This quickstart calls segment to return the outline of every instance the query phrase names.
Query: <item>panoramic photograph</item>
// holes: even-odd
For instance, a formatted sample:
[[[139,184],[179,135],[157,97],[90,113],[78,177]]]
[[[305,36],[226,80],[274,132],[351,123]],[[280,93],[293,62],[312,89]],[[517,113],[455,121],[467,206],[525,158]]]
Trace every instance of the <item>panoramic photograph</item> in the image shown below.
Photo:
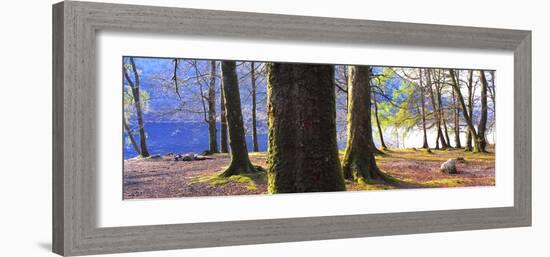
[[[257,195],[293,193],[495,186],[495,146],[496,142],[495,99],[495,70],[361,65],[347,65],[144,57],[124,56],[122,60],[122,88],[123,200],[213,196]]]

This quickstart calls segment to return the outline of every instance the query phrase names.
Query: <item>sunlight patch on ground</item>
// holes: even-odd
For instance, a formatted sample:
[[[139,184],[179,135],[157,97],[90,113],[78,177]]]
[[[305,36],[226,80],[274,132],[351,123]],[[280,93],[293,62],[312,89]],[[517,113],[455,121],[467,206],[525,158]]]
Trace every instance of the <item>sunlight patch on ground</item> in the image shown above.
[[[197,183],[203,183],[209,185],[210,187],[214,187],[227,184],[232,182],[245,187],[248,190],[257,192],[258,188],[256,182],[252,179],[258,177],[263,174],[253,174],[235,175],[228,177],[221,177],[217,174],[213,174],[215,175],[197,176],[192,178],[190,185]]]

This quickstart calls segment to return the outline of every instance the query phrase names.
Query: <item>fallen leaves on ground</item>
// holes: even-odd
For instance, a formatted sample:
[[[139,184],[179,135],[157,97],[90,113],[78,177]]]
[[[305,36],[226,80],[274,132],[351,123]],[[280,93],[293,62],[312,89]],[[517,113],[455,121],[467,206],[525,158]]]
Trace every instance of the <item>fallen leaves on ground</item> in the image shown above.
[[[173,198],[184,197],[242,195],[267,194],[267,181],[265,173],[240,175],[227,178],[221,178],[217,176],[230,162],[229,154],[215,154],[206,160],[188,161],[174,161],[169,158],[145,159],[134,159],[124,161],[124,199]],[[482,186],[495,186],[495,153],[472,153],[466,152],[462,149],[434,150],[430,153],[422,149],[395,149],[386,151],[386,155],[376,156],[377,163],[381,170],[395,179],[394,183],[376,182],[356,182],[346,181],[347,191],[400,189],[407,188],[461,187]],[[442,163],[449,159],[463,157],[466,162],[457,164],[458,174],[448,174],[441,172],[439,168]],[[254,165],[266,167],[267,153],[250,153],[250,158]]]

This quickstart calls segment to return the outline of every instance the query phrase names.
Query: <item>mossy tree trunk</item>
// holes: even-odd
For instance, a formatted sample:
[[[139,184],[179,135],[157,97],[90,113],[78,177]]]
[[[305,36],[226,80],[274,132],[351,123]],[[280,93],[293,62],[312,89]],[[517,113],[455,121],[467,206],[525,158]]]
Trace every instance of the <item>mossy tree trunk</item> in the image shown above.
[[[134,75],[134,81],[130,78],[127,71],[127,67],[123,67],[123,72],[127,82],[130,87],[134,101],[134,107],[135,105],[137,119],[140,138],[140,150],[141,148],[140,154],[142,157],[146,157],[150,156],[147,146],[146,139],[146,134],[144,126],[142,106],[141,105],[141,98],[140,79],[134,59],[135,58],[129,57],[130,68]]]
[[[481,103],[480,120],[478,125],[477,136],[477,140],[479,143],[479,151],[486,152],[486,144],[487,146],[486,137],[486,129],[488,110],[488,105],[487,101],[488,97],[487,91],[488,85],[484,70],[480,70],[481,94]]]
[[[476,131],[473,124],[471,117],[468,112],[467,109],[465,102],[459,87],[458,86],[455,74],[453,69],[449,69],[449,71],[451,79],[451,85],[453,88],[461,106],[463,115],[466,122],[468,126],[470,132],[473,138],[476,139],[477,137]],[[479,141],[477,140],[473,140],[473,147],[472,152],[479,152]]]
[[[345,190],[345,185],[342,175],[337,145],[334,70],[333,65],[321,65],[278,63],[267,63],[268,99],[268,135],[269,139],[268,150],[268,192],[275,193],[316,192],[341,191]]]
[[[387,177],[381,172],[377,166],[372,149],[369,147],[372,143],[371,106],[371,98],[370,81],[369,66],[349,66],[348,81],[348,103],[347,126],[347,143],[342,166],[345,179],[352,179],[357,181],[363,179],[367,181],[376,180],[382,180]]]
[[[207,98],[208,106],[208,118],[207,123],[208,121],[209,139],[209,153],[217,153],[218,151],[217,135],[216,120],[216,112],[215,108],[216,104],[216,90],[215,88],[216,84],[217,70],[216,61],[210,61],[210,78],[208,92],[208,100]]]
[[[228,144],[227,126],[226,113],[225,104],[224,87],[223,78],[221,84],[220,103],[220,152],[224,153],[228,153],[229,149]]]
[[[225,101],[225,108],[228,127],[231,161],[229,167],[220,175],[224,177],[228,177],[233,175],[255,173],[257,171],[250,161],[249,159],[245,137],[241,106],[239,87],[235,61],[222,61],[222,66],[223,90]]]

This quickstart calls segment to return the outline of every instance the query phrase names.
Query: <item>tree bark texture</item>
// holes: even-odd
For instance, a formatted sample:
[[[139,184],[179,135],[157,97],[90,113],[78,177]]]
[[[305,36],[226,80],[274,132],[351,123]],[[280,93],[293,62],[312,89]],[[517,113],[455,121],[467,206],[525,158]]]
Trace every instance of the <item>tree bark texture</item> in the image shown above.
[[[488,97],[487,91],[488,85],[484,70],[480,70],[481,92],[481,103],[480,120],[478,126],[477,137],[477,141],[479,141],[479,151],[486,152],[486,144],[487,146],[486,137],[486,129],[488,110],[488,105],[487,101]]]
[[[216,90],[215,85],[216,87],[216,82],[217,72],[216,61],[210,61],[210,78],[208,92],[208,118],[209,140],[209,153],[217,153],[218,151],[217,135],[216,118]]]
[[[322,192],[346,190],[342,174],[338,152],[336,132],[336,123],[334,69],[332,65],[293,64],[289,63],[267,63],[268,97],[268,125],[269,129],[268,160],[268,189],[270,193]]]
[[[225,104],[224,87],[223,78],[221,84],[220,103],[220,152],[224,153],[228,153],[229,149],[228,145],[227,124],[226,113]]]
[[[229,140],[231,160],[229,167],[220,175],[224,177],[241,174],[247,174],[257,172],[256,168],[252,164],[249,159],[246,142],[241,107],[240,94],[235,61],[222,61],[223,90],[225,101],[225,107],[229,136]]]
[[[347,143],[343,161],[343,170],[344,178],[358,181],[362,179],[368,181],[385,179],[384,175],[377,166],[372,149],[368,146],[372,144],[371,105],[370,75],[368,66],[349,66],[348,81],[348,103],[347,126]]]

